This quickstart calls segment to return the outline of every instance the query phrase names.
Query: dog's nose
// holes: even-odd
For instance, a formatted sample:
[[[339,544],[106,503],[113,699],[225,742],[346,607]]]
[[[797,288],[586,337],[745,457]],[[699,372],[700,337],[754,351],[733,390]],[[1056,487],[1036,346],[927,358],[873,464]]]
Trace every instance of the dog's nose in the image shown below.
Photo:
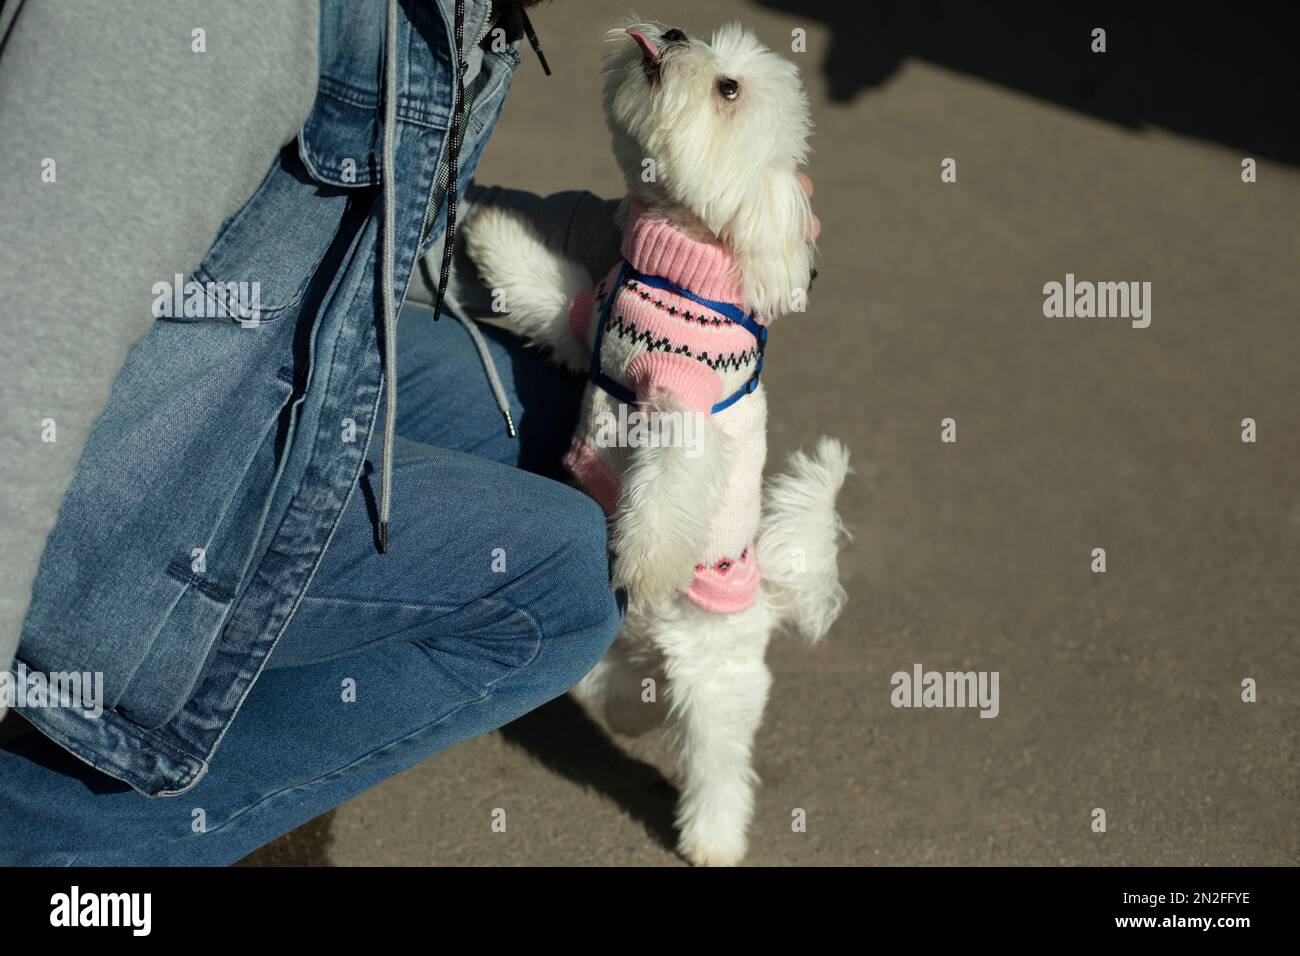
[[[665,43],[684,42],[687,38],[685,33],[681,30],[677,28],[672,28],[661,34],[661,40]]]

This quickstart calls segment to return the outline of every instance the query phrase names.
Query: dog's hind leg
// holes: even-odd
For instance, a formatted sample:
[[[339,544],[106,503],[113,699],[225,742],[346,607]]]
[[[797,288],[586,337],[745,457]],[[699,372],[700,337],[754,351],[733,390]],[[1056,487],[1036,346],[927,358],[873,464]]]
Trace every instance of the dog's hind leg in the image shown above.
[[[691,607],[689,612],[661,625],[658,641],[666,654],[670,730],[677,752],[681,794],[677,811],[680,851],[695,865],[735,865],[744,857],[748,844],[747,832],[752,815],[757,776],[752,767],[752,744],[761,720],[772,679],[764,659],[770,626],[769,614],[761,603],[748,610],[729,615],[715,614]]]

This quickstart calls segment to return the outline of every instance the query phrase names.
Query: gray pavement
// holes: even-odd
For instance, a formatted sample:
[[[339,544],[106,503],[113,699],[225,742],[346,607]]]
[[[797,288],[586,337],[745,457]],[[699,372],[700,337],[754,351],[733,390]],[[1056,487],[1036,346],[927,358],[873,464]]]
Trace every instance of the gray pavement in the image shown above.
[[[934,26],[886,19],[856,52],[853,18],[820,22],[776,7],[723,1],[637,8],[693,33],[738,17],[775,47],[803,27],[809,50],[799,56],[818,123],[810,171],[824,228],[810,312],[776,324],[765,379],[770,390],[772,467],[823,432],[851,446],[857,470],[840,503],[855,537],[841,561],[852,603],[821,647],[778,640],[768,657],[777,680],[757,745],[760,791],[750,864],[1294,864],[1300,861],[1300,590],[1300,510],[1295,390],[1300,381],[1300,172],[1280,116],[1271,126],[1258,101],[1182,103],[1175,84],[1135,86],[1134,32],[1111,26],[1113,61],[1064,58],[1055,70],[1055,42],[1046,23],[1020,73],[993,66],[1020,61],[1008,40],[981,64],[954,39],[975,28],[958,18]],[[253,855],[248,864],[683,864],[671,849],[672,764],[657,738],[614,738],[565,698],[497,733],[454,747]],[[600,33],[621,7],[562,0],[533,15],[556,75],[545,79],[529,50],[478,179],[546,193],[576,187],[616,196],[620,186],[599,113]],[[927,669],[998,671],[1000,715],[981,720],[973,710],[894,709],[889,675],[919,663]],[[1077,279],[1150,281],[1152,323],[1142,330],[1121,319],[1043,317],[1043,283]],[[1244,156],[1258,159],[1258,183],[1240,181]],[[1151,55],[1169,54],[1160,33],[1140,38]],[[940,161],[957,159],[957,183],[940,183]],[[957,442],[940,442],[940,421],[956,419]],[[1240,441],[1244,417],[1258,422],[1258,442]],[[1257,681],[1258,702],[1241,702],[1242,679]],[[1106,549],[1107,573],[1089,570],[1096,547]],[[807,811],[807,833],[791,832],[794,809]],[[492,832],[493,809],[507,810],[507,832]],[[1106,833],[1092,832],[1093,808],[1106,810]]]

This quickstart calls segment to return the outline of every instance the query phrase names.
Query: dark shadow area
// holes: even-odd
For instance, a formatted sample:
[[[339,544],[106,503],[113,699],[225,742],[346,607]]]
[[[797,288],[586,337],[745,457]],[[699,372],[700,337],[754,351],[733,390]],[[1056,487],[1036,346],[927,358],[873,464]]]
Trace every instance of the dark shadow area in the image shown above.
[[[586,788],[591,788],[614,801],[632,818],[643,825],[650,836],[670,851],[675,851],[677,837],[673,821],[674,809],[678,796],[677,788],[654,767],[626,755],[573,699],[565,695],[502,728],[501,733],[508,743],[522,748],[549,770]]]
[[[377,552],[381,549],[378,499],[375,486],[379,479],[372,477],[376,471],[373,463],[368,459],[363,462],[361,476],[359,480],[364,501],[371,524],[372,532],[372,540]],[[377,422],[376,426],[377,430],[382,427],[381,423]]]
[[[33,732],[34,728],[15,710],[10,710],[0,724],[0,747],[8,741]]]
[[[1134,129],[1156,127],[1240,149],[1244,155],[1300,164],[1300,115],[1294,105],[1300,73],[1291,8],[1281,5],[1169,7],[1153,4],[1109,4],[996,3],[949,0],[809,4],[803,0],[755,0],[758,5],[827,24],[831,33],[830,48],[818,64],[831,99],[844,104],[891,79],[906,59],[915,58],[967,74]],[[1092,53],[1092,30],[1099,27],[1106,31],[1106,53]]]
[[[0,728],[0,749],[5,750],[66,777],[77,780],[93,794],[100,795],[130,791],[129,785],[99,771],[50,740],[17,713],[9,712]]]
[[[281,462],[291,428],[295,425],[298,402],[306,391],[311,368],[311,348],[319,316],[355,236],[364,222],[373,198],[316,182],[308,172],[299,155],[299,142],[296,138],[282,149],[280,159],[282,168],[292,176],[304,190],[311,190],[315,195],[346,196],[347,200],[337,232],[311,278],[296,313],[292,352],[292,365],[279,370],[278,375],[294,387],[278,418],[274,445],[276,461]]]
[[[516,423],[519,451],[518,468],[566,483],[571,480],[561,462],[568,449],[581,414],[581,404],[586,384],[585,376],[573,374],[556,366],[540,350],[519,350],[517,339],[503,329],[480,323],[479,330],[486,339],[495,341],[510,349],[515,390],[523,410]]]
[[[333,843],[332,824],[335,811],[331,810],[255,851],[233,865],[240,867],[265,867],[292,866],[324,867],[333,866],[329,852]]]
[[[507,743],[522,749],[549,771],[612,799],[634,820],[643,825],[650,837],[675,854],[677,837],[673,817],[679,791],[655,767],[626,755],[571,697],[565,695],[503,727],[500,731]],[[335,810],[331,810],[248,855],[234,865],[243,867],[308,866],[335,866],[329,852],[333,844],[332,823]]]

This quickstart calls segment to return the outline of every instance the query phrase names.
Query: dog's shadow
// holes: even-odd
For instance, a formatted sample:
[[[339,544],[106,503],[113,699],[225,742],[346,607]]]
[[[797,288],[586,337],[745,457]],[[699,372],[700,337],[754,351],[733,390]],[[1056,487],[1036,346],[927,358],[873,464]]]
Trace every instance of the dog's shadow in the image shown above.
[[[679,795],[676,787],[654,766],[626,754],[596,721],[592,719],[572,697],[566,694],[501,728],[502,737],[510,744],[522,748],[546,768],[583,787],[593,789],[617,803],[630,817],[643,825],[650,836],[671,852],[677,852],[673,811]]]
[[[503,727],[500,732],[507,742],[524,750],[548,770],[614,801],[634,820],[644,826],[649,836],[675,855],[677,838],[673,812],[678,799],[678,790],[657,768],[626,753],[603,727],[586,712],[571,695],[565,694]],[[524,410],[519,422],[520,467],[557,480],[567,479],[560,462],[578,420],[583,386],[581,378],[572,377],[566,388],[561,384],[568,374],[547,365],[535,352],[510,349],[515,385]],[[480,327],[485,337],[509,343],[512,339],[510,332],[489,326]]]

